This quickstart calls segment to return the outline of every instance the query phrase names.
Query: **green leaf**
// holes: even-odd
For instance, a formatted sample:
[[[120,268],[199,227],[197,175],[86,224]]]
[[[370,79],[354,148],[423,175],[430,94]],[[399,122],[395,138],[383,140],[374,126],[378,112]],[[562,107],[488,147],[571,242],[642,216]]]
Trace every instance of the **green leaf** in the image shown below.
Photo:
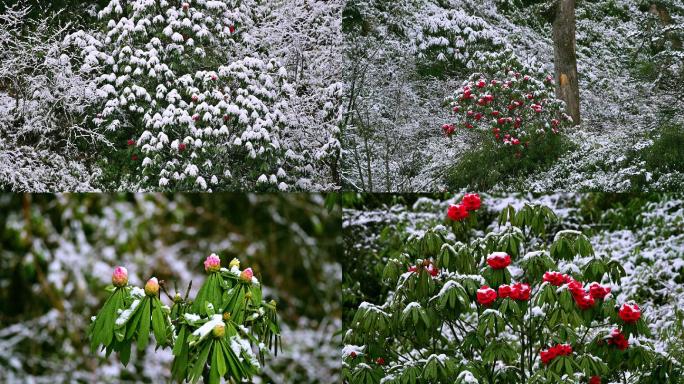
[[[137,329],[143,312],[140,303],[139,306],[135,309],[135,313],[134,313],[126,326],[126,334],[125,338],[130,339],[133,335]]]
[[[173,348],[172,353],[174,356],[178,356],[181,352],[183,345],[186,341],[185,338],[187,326],[183,325],[180,329],[179,333]]]
[[[138,335],[137,346],[138,350],[141,351],[147,346],[149,338],[150,326],[150,312],[151,302],[149,296],[146,296],[140,305],[143,306],[142,310],[141,321]]]
[[[153,303],[154,307],[152,313],[152,325],[155,338],[158,345],[165,345],[167,338],[166,329],[164,320],[164,316],[161,307],[161,303],[157,297],[153,298]]]
[[[119,353],[119,357],[122,364],[123,364],[125,368],[130,360],[131,352],[131,343],[129,340],[128,342],[124,342],[121,349]]]
[[[215,357],[215,361],[219,376],[223,377],[225,374],[227,370],[224,358],[224,353],[223,349],[222,349],[219,344],[218,349],[215,345],[214,351]]]
[[[191,375],[191,379],[194,384],[201,376],[203,369],[208,357],[211,347],[213,344],[213,339],[212,339],[205,342],[203,347],[197,359],[194,363]]]

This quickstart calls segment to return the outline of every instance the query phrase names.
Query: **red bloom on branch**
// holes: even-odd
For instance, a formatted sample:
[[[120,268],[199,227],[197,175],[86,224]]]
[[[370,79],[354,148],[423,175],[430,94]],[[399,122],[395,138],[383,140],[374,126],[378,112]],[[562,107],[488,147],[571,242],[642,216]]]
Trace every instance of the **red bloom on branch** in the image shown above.
[[[181,142],[178,146],[179,153],[180,152],[181,152],[185,150],[186,148],[186,144],[182,143]]]
[[[584,294],[586,295],[579,296],[575,296],[575,300],[577,304],[580,309],[585,310],[589,309],[594,306],[595,302],[595,299],[589,294]]]
[[[356,352],[352,351],[349,355],[352,359],[356,358],[357,356]]]
[[[233,34],[234,33],[236,29],[235,26],[231,25],[229,28],[231,34]]]
[[[574,297],[579,296],[584,296],[586,293],[581,282],[571,279],[568,283],[568,289]]]
[[[447,212],[447,216],[452,220],[457,221],[462,221],[466,218],[468,217],[468,212],[464,204],[453,204],[451,205],[450,205]]]
[[[511,292],[510,297],[515,300],[525,301],[529,300],[531,292],[531,288],[529,284],[521,283],[516,283],[511,286]]]
[[[600,376],[593,376],[589,379],[588,384],[601,384],[601,380]]]
[[[466,193],[463,198],[462,201],[462,205],[464,205],[467,211],[471,211],[479,209],[481,205],[481,200],[479,195],[475,193]]]
[[[494,252],[487,257],[487,263],[491,268],[496,270],[506,268],[511,263],[511,259],[509,255],[504,252]]]
[[[510,297],[511,291],[512,291],[511,286],[507,285],[504,284],[504,285],[499,286],[498,291],[498,296],[503,299],[504,298]]]
[[[384,365],[385,363],[385,362],[384,358],[380,357],[376,359],[376,363],[379,365]]]
[[[452,124],[445,124],[442,126],[442,130],[444,134],[448,136],[454,133],[455,131],[455,126]],[[225,117],[224,115],[224,119],[225,121]]]
[[[493,303],[497,299],[497,294],[495,290],[486,285],[478,289],[476,295],[477,301],[482,305],[487,306]]]
[[[431,276],[436,277],[439,273],[439,269],[435,267],[431,264],[427,267],[427,270]]]
[[[130,146],[134,146],[135,144],[135,140],[130,139],[127,141],[127,145]]]
[[[133,161],[137,161],[138,160],[138,156],[135,154],[134,153],[131,157],[132,162]]]
[[[623,304],[619,311],[619,315],[622,320],[626,323],[633,323],[637,322],[641,315],[641,311],[637,304],[630,305],[628,304]]]
[[[595,282],[594,282],[589,285],[589,291],[592,297],[596,299],[603,299],[610,293],[611,289],[610,287],[600,285],[599,283]]]
[[[614,345],[620,350],[626,350],[629,344],[624,334],[618,329],[613,329],[610,334],[610,336],[606,342],[610,345]]]
[[[410,266],[408,270],[408,272],[417,272],[417,266],[413,265],[415,266]]]
[[[543,364],[547,364],[558,356],[562,356],[571,355],[573,351],[571,345],[567,344],[558,344],[549,348],[550,349],[540,351],[540,356]]]
[[[543,281],[545,282],[549,282],[550,284],[558,287],[562,285],[566,282],[566,275],[563,274],[559,272],[553,271],[548,271],[550,272],[545,272],[543,276]]]

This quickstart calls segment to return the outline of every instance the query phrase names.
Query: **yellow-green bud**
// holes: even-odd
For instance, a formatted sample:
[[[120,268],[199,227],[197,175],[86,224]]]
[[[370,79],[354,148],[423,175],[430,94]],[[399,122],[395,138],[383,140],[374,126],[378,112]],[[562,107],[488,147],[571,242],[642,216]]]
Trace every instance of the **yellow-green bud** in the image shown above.
[[[214,327],[212,332],[214,337],[216,338],[220,338],[224,337],[225,333],[225,327],[223,324],[219,324]]]

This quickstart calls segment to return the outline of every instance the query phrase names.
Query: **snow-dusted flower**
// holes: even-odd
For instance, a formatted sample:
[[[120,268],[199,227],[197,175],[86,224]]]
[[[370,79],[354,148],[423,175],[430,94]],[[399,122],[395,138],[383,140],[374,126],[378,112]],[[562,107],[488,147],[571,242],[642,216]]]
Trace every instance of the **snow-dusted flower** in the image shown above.
[[[247,282],[251,282],[253,277],[253,272],[251,268],[247,268],[241,272],[240,277],[243,281]]]
[[[128,281],[128,273],[126,268],[121,266],[117,266],[114,271],[112,275],[112,284],[116,287],[123,287],[127,285]]]
[[[145,285],[144,290],[146,295],[151,296],[155,296],[158,294],[159,290],[159,285],[158,281],[156,277],[153,277],[149,279]]]
[[[219,256],[215,254],[212,254],[206,258],[204,262],[205,271],[210,273],[213,272],[218,272],[220,269],[220,260]]]

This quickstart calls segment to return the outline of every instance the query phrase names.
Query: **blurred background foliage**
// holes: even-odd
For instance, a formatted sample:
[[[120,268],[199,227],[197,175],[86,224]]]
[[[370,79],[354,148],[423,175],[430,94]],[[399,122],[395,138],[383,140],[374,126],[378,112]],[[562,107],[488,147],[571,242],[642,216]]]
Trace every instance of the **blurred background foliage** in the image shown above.
[[[184,294],[192,279],[192,296],[201,285],[205,275],[202,262],[212,252],[219,254],[225,267],[234,256],[240,259],[243,267],[251,266],[265,286],[265,295],[277,301],[283,325],[283,352],[268,358],[258,382],[290,383],[295,382],[326,383],[339,381],[341,310],[339,297],[342,272],[339,262],[341,255],[340,211],[335,197],[312,194],[113,194],[71,194],[55,195],[5,194],[0,197],[0,382],[78,382],[82,381],[141,382],[167,382],[169,377],[170,351],[154,351],[151,345],[142,356],[133,356],[128,368],[123,368],[114,356],[108,358],[90,353],[84,330],[107,294],[103,289],[110,282],[113,266],[122,265],[128,267],[130,283],[139,286],[152,275],[164,280],[171,294],[177,290]]]

